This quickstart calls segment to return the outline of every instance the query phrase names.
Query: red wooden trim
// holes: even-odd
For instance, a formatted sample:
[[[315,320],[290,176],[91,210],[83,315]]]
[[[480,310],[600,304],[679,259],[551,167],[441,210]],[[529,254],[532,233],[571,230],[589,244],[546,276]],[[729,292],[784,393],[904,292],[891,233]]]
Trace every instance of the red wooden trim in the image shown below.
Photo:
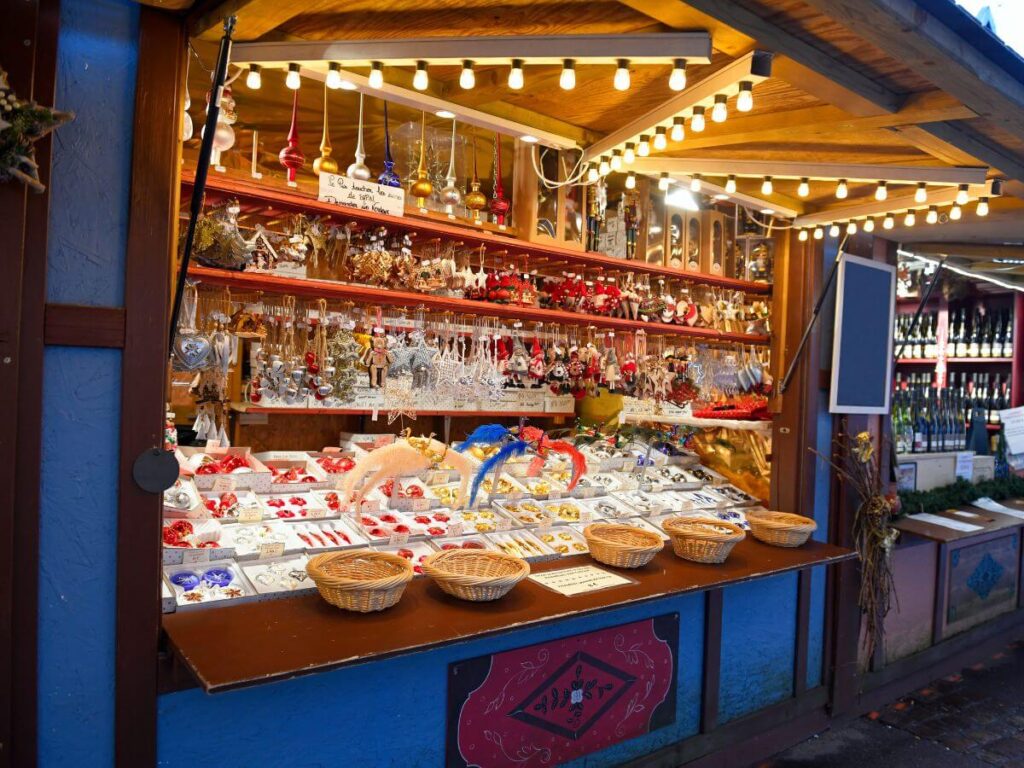
[[[123,348],[125,340],[125,309],[115,308],[57,304],[45,304],[44,343],[48,346],[69,346],[115,348]]]
[[[743,291],[750,294],[769,295],[772,291],[772,285],[686,271],[638,260],[625,260],[593,252],[578,251],[549,244],[527,242],[511,237],[413,215],[401,217],[349,208],[319,201],[307,195],[218,174],[209,176],[206,187],[207,199],[236,197],[244,203],[253,201],[258,209],[270,205],[287,210],[299,211],[377,226],[385,226],[390,229],[413,230],[422,235],[446,237],[474,245],[480,245],[503,250],[517,250],[516,255],[541,256],[587,267],[612,271],[627,271]],[[194,171],[182,173],[182,187],[190,190],[194,180]]]
[[[1011,375],[1011,389],[1012,407],[1018,407],[1024,403],[1024,392],[1021,391],[1024,386],[1024,329],[1021,328],[1021,324],[1024,320],[1024,294],[1015,291],[1014,296],[1013,334],[1013,353]]]
[[[769,336],[722,332],[711,329],[575,313],[566,311],[498,304],[328,281],[286,277],[261,273],[240,272],[204,267],[189,267],[188,275],[208,284],[226,286],[240,290],[259,291],[307,297],[350,300],[362,304],[379,304],[410,307],[421,306],[433,310],[498,317],[523,321],[537,321],[549,324],[591,326],[622,331],[634,331],[643,330],[649,334],[657,333],[699,338],[709,341],[736,342],[751,345],[766,345],[769,341]]]
[[[706,591],[704,635],[700,733],[707,734],[717,729],[718,718],[720,685],[721,649],[723,617],[723,588],[717,588]]]
[[[132,464],[143,451],[162,446],[166,387],[168,309],[170,293],[169,264],[174,253],[178,204],[179,137],[176,106],[180,103],[183,78],[185,39],[182,19],[147,6],[140,10],[139,51],[135,106],[131,188],[125,287],[125,330],[122,384],[116,614],[115,721],[115,764],[122,768],[156,764],[158,643],[160,635],[159,577],[161,495],[143,491],[132,479]]]

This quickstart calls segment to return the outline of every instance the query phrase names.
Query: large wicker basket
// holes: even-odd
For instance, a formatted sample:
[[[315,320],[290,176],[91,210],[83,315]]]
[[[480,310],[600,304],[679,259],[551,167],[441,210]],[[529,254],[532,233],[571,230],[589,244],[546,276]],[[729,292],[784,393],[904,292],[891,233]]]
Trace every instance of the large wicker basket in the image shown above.
[[[664,543],[660,536],[654,532],[619,524],[596,523],[587,526],[583,532],[589,548],[590,555],[599,562],[621,568],[637,568],[648,564],[663,547]]]
[[[748,512],[747,519],[753,537],[767,544],[782,547],[797,547],[803,545],[817,528],[817,524],[814,520],[795,514],[776,511],[766,511],[762,512]]]
[[[326,553],[315,556],[308,561],[306,570],[317,586],[322,597],[330,604],[343,609],[361,612],[379,611],[390,607],[399,601],[408,583],[414,576],[413,565],[407,560],[394,554],[362,549],[340,552]]]
[[[530,565],[524,560],[504,553],[484,550],[460,549],[437,552],[428,556],[422,563],[423,572],[434,580],[441,589],[452,596],[469,601],[490,601],[503,597],[520,581],[530,573]]]
[[[664,520],[661,524],[666,533],[670,536],[675,554],[682,559],[703,563],[720,563],[724,562],[736,544],[745,538],[745,533],[741,526],[714,518],[674,517]]]

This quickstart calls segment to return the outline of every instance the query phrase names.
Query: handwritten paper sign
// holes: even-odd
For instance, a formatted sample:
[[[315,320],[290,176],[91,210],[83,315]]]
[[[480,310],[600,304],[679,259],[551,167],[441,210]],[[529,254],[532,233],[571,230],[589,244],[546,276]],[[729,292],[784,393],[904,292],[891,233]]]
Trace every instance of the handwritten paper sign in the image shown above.
[[[402,188],[385,186],[371,182],[352,179],[342,175],[325,173],[320,173],[318,201],[374,212],[399,216],[404,216],[404,201],[405,193]]]
[[[565,596],[572,596],[584,593],[634,583],[629,579],[595,566],[586,565],[532,574],[529,578]]]
[[[1024,407],[1018,407],[999,411],[1000,419],[1003,426],[1004,434],[1009,454],[1024,454]]]
[[[973,465],[974,451],[957,452],[956,459],[955,472],[956,478],[962,478],[969,481],[973,480]]]

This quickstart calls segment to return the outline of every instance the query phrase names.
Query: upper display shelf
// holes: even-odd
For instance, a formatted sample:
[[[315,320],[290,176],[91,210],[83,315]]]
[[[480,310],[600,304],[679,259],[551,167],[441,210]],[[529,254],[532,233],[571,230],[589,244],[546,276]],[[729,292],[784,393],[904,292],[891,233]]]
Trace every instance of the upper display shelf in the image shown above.
[[[753,295],[770,295],[773,289],[769,283],[755,282],[685,270],[640,260],[627,260],[589,251],[580,251],[545,243],[528,242],[480,227],[461,226],[426,216],[410,215],[398,216],[346,207],[321,201],[308,194],[293,190],[282,189],[218,174],[210,174],[206,186],[206,197],[216,200],[235,197],[245,206],[262,206],[269,211],[275,210],[322,215],[373,226],[383,226],[404,231],[414,231],[421,236],[451,238],[466,244],[510,252],[510,256],[526,255],[544,260],[545,265],[563,261],[569,269],[578,268],[596,272],[625,272],[736,290]],[[184,193],[190,194],[194,183],[194,171],[183,171],[181,181]]]

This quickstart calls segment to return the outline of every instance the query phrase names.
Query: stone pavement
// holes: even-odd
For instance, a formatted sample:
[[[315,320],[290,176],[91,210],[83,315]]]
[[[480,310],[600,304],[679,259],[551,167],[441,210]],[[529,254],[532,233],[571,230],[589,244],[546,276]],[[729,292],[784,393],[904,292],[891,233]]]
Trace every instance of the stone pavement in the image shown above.
[[[987,768],[1024,768],[1024,641],[1014,643],[957,674],[941,679],[847,725],[822,733],[766,761],[757,764],[756,768]]]

